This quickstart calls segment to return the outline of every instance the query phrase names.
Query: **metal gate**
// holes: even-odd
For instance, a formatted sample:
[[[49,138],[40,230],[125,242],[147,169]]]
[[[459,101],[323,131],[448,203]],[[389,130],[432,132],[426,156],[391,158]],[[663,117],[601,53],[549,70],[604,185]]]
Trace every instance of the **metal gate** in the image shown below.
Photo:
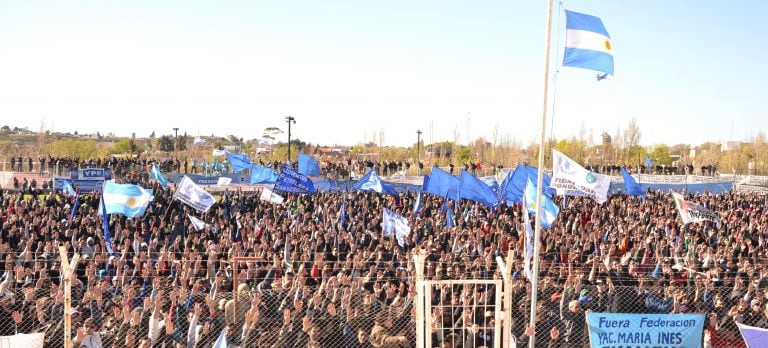
[[[422,301],[418,301],[417,305],[423,305],[423,321],[419,321],[419,325],[424,327],[417,330],[417,342],[423,342],[426,348],[434,347],[444,342],[448,342],[447,347],[462,347],[467,346],[469,341],[473,339],[475,347],[491,347],[498,348],[502,347],[502,280],[474,280],[426,280],[421,282],[423,292]]]

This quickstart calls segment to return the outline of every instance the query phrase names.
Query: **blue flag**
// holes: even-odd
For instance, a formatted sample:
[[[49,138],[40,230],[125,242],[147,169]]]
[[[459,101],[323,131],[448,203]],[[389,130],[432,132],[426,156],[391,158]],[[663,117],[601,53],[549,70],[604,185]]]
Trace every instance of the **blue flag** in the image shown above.
[[[73,205],[71,211],[68,221],[68,225],[70,225],[78,209],[79,203],[79,195],[76,195],[76,197]]]
[[[459,193],[460,191],[460,198],[462,198],[481,203],[490,208],[498,205],[499,201],[496,195],[487,184],[466,171],[462,169],[461,176]]]
[[[645,157],[645,165],[648,167],[653,167],[654,165],[653,161],[651,159],[647,154]]]
[[[736,323],[739,329],[744,340],[748,347],[760,347],[764,345],[768,340],[768,329],[746,325],[740,323]]]
[[[460,179],[443,170],[436,166],[435,165],[432,169],[431,175],[426,184],[426,186],[423,190],[438,196],[446,196],[450,194],[452,199],[457,200],[460,186]]]
[[[103,227],[103,235],[105,243],[105,247],[107,251],[110,255],[113,254],[112,244],[111,237],[109,230],[109,222],[108,224],[109,217],[106,206],[105,200],[103,197],[101,200],[102,217]]]
[[[161,185],[164,189],[168,187],[168,183],[166,179],[165,179],[156,163],[153,163],[150,175],[150,178],[157,180]]]
[[[550,198],[543,194],[541,202],[542,206],[541,212],[542,211],[541,223],[543,227],[550,228],[559,213],[559,208]],[[537,202],[536,195],[536,188],[529,178],[526,185],[525,194],[525,202],[527,211],[535,216],[537,215],[536,202]]]
[[[646,192],[642,188],[627,171],[623,166],[621,171],[624,181],[624,185],[628,195],[633,196],[645,196]]]
[[[399,196],[395,189],[390,185],[383,182],[378,176],[375,170],[372,170],[367,173],[353,186],[352,190],[370,191],[387,194],[391,195],[395,197],[399,197]]]
[[[233,172],[237,173],[243,170],[251,168],[253,164],[251,160],[248,156],[240,154],[234,154],[227,152],[226,154],[229,162],[232,167]],[[203,165],[205,166],[205,161]]]
[[[563,62],[563,66],[575,67],[593,70],[601,72],[610,75],[614,75],[614,64],[612,46],[610,37],[600,18],[589,15],[566,10],[566,36],[565,53]]]
[[[445,217],[444,227],[452,228],[454,225],[454,216],[452,211],[449,206],[448,201],[448,195],[446,194],[441,208],[441,212]]]
[[[309,176],[320,176],[321,174],[320,167],[318,162],[313,156],[307,155],[303,153],[299,153],[298,162],[298,173]]]
[[[275,183],[278,179],[278,175],[272,168],[255,165],[251,165],[251,171],[250,184],[253,185],[263,183]]]
[[[63,193],[69,196],[73,196],[77,194],[76,191],[71,184],[69,180],[62,180],[62,185],[61,189]]]
[[[276,190],[295,193],[312,193],[316,192],[313,182],[306,176],[297,172],[291,167],[288,165],[283,165],[274,188]]]
[[[502,183],[500,190],[503,193],[502,198],[506,199],[508,207],[515,203],[522,204],[523,200],[522,197],[529,177],[531,181],[537,182],[538,172],[536,167],[530,166],[518,165],[516,169],[508,175]],[[544,173],[543,183],[544,183],[543,189],[545,194],[550,197],[555,194],[555,190],[550,188],[551,178]]]

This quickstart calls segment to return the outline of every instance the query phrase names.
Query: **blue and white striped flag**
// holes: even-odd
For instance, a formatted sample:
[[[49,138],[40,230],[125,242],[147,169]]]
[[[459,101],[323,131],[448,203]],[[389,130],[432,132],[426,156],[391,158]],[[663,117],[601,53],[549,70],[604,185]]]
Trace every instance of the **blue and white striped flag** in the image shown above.
[[[103,192],[103,199],[105,206],[105,210],[107,214],[121,214],[130,218],[134,218],[143,216],[149,203],[153,197],[152,192],[137,185],[127,184],[116,184],[113,180],[105,181]]]
[[[541,221],[541,225],[546,228],[550,228],[559,213],[559,208],[550,198],[545,195],[542,195],[541,203],[542,207],[538,210],[542,212]],[[526,210],[535,216],[538,215],[536,207],[537,199],[537,191],[535,186],[529,178],[524,193]]]
[[[598,71],[608,75],[614,75],[614,65],[612,45],[610,37],[600,18],[589,15],[566,10],[566,38],[565,53],[563,62],[563,66],[576,67]]]
[[[414,209],[414,216],[418,216],[422,208],[422,191],[419,191],[417,198],[414,204],[413,211]]]
[[[163,188],[167,188],[168,187],[168,183],[166,179],[165,179],[156,163],[152,163],[152,168],[150,174],[150,178],[154,179],[160,183]]]

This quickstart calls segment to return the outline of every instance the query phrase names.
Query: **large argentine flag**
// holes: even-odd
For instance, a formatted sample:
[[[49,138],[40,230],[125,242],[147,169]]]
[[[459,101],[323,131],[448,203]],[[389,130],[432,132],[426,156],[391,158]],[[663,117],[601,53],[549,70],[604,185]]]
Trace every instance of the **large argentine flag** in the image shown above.
[[[108,214],[121,214],[130,218],[134,218],[143,216],[146,209],[153,196],[150,191],[143,188],[137,185],[125,184],[116,184],[113,180],[105,181],[103,195],[106,212]]]
[[[614,66],[612,46],[610,37],[600,18],[593,16],[566,10],[566,39],[565,52],[563,66],[568,66],[588,69],[597,71],[612,75],[614,74]]]

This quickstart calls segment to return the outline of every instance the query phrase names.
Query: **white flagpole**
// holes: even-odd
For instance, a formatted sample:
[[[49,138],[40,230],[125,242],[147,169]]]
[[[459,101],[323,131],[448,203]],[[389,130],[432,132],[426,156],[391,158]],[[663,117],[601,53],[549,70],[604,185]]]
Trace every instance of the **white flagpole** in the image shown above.
[[[541,211],[543,178],[544,154],[544,143],[545,139],[548,99],[548,90],[551,40],[552,11],[553,5],[553,0],[548,0],[547,10],[546,33],[546,38],[544,76],[543,102],[540,139],[539,144],[538,165],[538,169],[536,205],[537,212],[535,220],[534,245],[533,275],[532,284],[530,319],[530,325],[535,325],[536,321],[536,311],[539,264],[540,243],[541,229],[541,220],[542,216]],[[535,334],[529,338],[529,348],[535,348]]]

